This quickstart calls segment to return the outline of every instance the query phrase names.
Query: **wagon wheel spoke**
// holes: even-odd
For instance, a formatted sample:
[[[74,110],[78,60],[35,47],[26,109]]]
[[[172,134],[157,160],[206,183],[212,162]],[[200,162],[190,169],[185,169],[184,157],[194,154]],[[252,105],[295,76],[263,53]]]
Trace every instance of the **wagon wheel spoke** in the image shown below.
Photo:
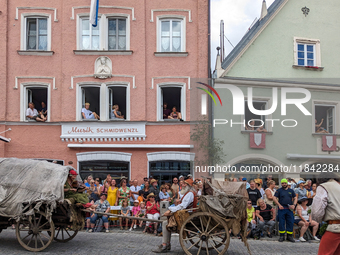
[[[184,230],[188,232],[192,233],[196,235],[199,235],[197,233],[192,231],[185,228]]]
[[[23,238],[21,239],[24,240],[32,234],[29,234],[27,235]]]
[[[211,237],[211,238],[215,244],[216,246],[216,242],[220,243],[220,244],[224,245],[225,243],[217,240]]]
[[[33,214],[32,218],[33,216],[33,222],[34,226],[37,226],[37,223],[35,214]]]
[[[197,255],[199,255],[201,251],[202,245],[202,241],[200,241],[199,249],[197,253]]]
[[[27,244],[28,247],[31,242],[33,238],[33,233],[31,237],[31,238]]]
[[[38,248],[38,242],[37,244],[38,239],[37,241],[37,235],[35,235],[35,248]]]
[[[188,241],[193,239],[196,238],[200,238],[198,236],[194,236],[194,237],[183,239],[184,241]]]
[[[218,232],[214,233],[208,235],[210,236],[215,236],[220,237],[220,235],[225,235],[225,232]]]
[[[189,250],[194,246],[198,244],[201,240],[198,240],[197,242],[191,245],[188,249]]]
[[[200,234],[201,232],[198,228],[192,221],[191,219],[190,222],[199,232]]]
[[[208,244],[206,242],[206,246],[204,247],[206,247],[206,251],[207,255],[209,255],[209,253]]]
[[[42,214],[41,213],[38,221],[38,224],[37,225],[39,226],[42,218]]]
[[[209,217],[206,228],[205,232],[209,231],[208,230],[209,225],[211,220],[211,217]]]
[[[37,228],[39,229],[39,230],[43,228],[45,225],[49,223],[48,221],[46,222]]]
[[[201,228],[202,228],[201,232],[204,232],[204,226],[202,221],[202,217],[204,216],[200,216],[199,218],[200,220]]]
[[[216,227],[220,225],[220,223],[219,223],[213,227],[207,234],[209,234],[210,236],[210,234]]]
[[[65,231],[68,235],[70,238],[71,236],[67,230],[66,228]]]
[[[56,235],[56,238],[59,236],[60,228],[59,228]]]
[[[48,240],[51,238],[49,237],[44,234],[40,232],[40,235]]]
[[[45,245],[39,233],[39,238],[42,245],[43,247]]]
[[[64,237],[64,228],[61,228],[62,238],[62,240],[66,239]]]
[[[219,254],[221,253],[216,249],[215,245],[211,243],[209,239],[208,240],[208,241],[211,245],[217,252]],[[208,243],[207,244],[208,246]]]

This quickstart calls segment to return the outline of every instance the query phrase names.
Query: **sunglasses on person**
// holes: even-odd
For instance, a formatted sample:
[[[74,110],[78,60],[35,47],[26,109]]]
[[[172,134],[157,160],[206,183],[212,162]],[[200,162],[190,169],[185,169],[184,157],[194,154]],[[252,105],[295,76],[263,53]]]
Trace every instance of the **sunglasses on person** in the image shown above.
[[[253,204],[250,202],[246,203],[249,204]]]

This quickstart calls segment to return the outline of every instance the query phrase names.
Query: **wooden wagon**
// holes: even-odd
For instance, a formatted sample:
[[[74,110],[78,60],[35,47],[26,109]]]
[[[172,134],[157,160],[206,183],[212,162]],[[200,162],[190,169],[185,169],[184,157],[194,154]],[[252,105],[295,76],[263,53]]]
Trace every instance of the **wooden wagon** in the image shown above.
[[[36,252],[41,251],[48,247],[53,240],[60,242],[66,242],[72,240],[83,226],[85,221],[85,212],[68,200],[64,199],[64,185],[71,167],[63,166],[41,161],[22,159],[14,159],[0,159],[0,232],[4,229],[15,225],[17,239],[21,246],[30,251]]]
[[[177,225],[177,233],[179,233],[179,239],[182,249],[187,255],[196,254],[225,254],[228,249],[230,241],[230,229],[236,236],[239,232],[242,239],[250,254],[250,252],[246,237],[247,226],[246,213],[246,209],[248,197],[246,191],[245,184],[239,183],[233,183],[213,181],[212,185],[208,180],[205,184],[204,194],[200,198],[198,210],[185,210],[174,213]]]

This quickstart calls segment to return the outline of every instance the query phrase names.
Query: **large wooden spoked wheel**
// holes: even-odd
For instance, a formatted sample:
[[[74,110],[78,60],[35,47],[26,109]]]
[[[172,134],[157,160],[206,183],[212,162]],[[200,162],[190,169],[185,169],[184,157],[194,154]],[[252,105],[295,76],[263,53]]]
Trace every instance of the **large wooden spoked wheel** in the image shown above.
[[[220,255],[225,254],[229,246],[230,240],[229,232],[227,225],[222,218],[210,213],[200,212],[193,214],[186,219],[181,228],[179,236],[180,243],[184,252],[188,255],[196,254],[198,255],[203,251],[207,254],[216,254]]]
[[[56,225],[54,240],[58,242],[65,243],[71,240],[77,235],[78,231],[78,229],[73,229],[73,228],[66,225],[58,225],[57,227]]]
[[[22,247],[23,247],[27,250],[35,252],[41,251],[48,247],[53,240],[55,232],[53,221],[47,219],[45,213],[39,211],[34,213],[33,215],[29,215],[26,220],[21,220],[17,222],[16,229],[16,235],[17,239]],[[51,233],[51,235],[48,234]]]

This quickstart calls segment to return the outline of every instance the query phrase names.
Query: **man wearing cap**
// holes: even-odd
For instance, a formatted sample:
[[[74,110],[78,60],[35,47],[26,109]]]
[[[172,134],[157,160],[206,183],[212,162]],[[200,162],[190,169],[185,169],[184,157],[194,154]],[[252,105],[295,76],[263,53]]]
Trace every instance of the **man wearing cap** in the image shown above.
[[[73,185],[76,180],[78,174],[77,173],[75,170],[71,169],[69,172],[69,173],[68,177],[64,186],[64,197],[67,199],[73,200],[74,198],[75,203],[80,204],[78,205],[82,204],[84,205],[88,203],[89,203],[89,201],[88,197],[85,193],[81,193],[86,189],[84,188],[89,189],[84,185],[85,188],[76,187],[78,188],[73,187]]]
[[[247,178],[242,178],[242,182],[245,182],[246,184],[246,189],[250,188],[250,184],[247,182]]]
[[[100,118],[96,113],[91,111],[90,109],[89,111],[90,103],[85,103],[85,108],[82,108],[82,115],[83,119],[97,119],[99,120]]]
[[[197,197],[195,192],[193,188],[192,189],[193,181],[194,180],[188,179],[183,182],[182,190],[180,192],[183,196],[179,205],[170,207],[168,208],[169,210],[165,212],[163,216],[169,216],[176,212],[180,210],[192,208],[196,208],[197,204]],[[163,237],[162,244],[155,250],[152,252],[159,253],[165,253],[170,251],[171,249],[171,232],[166,228],[168,221],[167,223],[167,220],[162,223],[162,229]]]
[[[293,210],[295,209],[297,202],[297,198],[295,194],[294,190],[288,188],[288,183],[287,179],[281,179],[281,185],[282,187],[277,190],[274,195],[273,200],[278,207],[279,231],[280,235],[279,242],[283,242],[285,239],[285,233],[287,233],[287,241],[295,242],[293,235],[294,217]]]
[[[318,255],[336,255],[340,254],[340,189],[340,178],[338,174],[332,173],[321,173],[317,181],[319,185],[317,188],[317,193],[313,200],[312,209],[312,219],[318,222],[326,221],[328,224],[327,228],[321,240],[319,248]]]
[[[157,187],[158,185],[157,186],[157,181],[156,179],[152,179],[150,182],[150,189],[149,191],[155,195],[155,199],[157,203],[158,202],[160,201],[159,195],[159,191],[160,192]]]
[[[192,179],[193,179],[193,177],[190,173],[189,175],[188,173],[187,178]]]

